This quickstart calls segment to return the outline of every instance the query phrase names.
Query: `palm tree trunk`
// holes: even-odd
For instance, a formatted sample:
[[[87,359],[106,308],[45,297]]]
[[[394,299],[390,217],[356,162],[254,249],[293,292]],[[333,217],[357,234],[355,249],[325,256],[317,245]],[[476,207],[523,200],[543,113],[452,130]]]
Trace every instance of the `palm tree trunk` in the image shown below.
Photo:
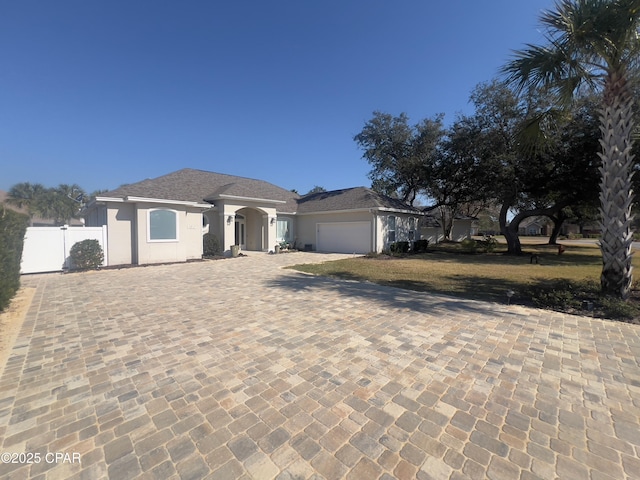
[[[631,152],[633,122],[632,109],[633,99],[628,88],[624,72],[612,71],[606,79],[603,106],[600,112],[600,117],[602,136],[601,141],[602,151],[599,155],[601,159],[600,208],[602,237],[600,243],[603,262],[601,277],[601,286],[603,293],[627,300],[630,294],[632,279],[632,267],[631,246],[632,240],[631,223],[632,219],[631,210],[633,198],[631,186],[633,156]]]

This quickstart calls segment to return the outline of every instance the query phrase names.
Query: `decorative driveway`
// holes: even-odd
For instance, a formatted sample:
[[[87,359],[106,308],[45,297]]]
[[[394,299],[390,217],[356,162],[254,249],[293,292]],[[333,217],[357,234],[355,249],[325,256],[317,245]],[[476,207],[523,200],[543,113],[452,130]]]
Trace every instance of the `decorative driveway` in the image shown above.
[[[462,300],[359,283],[314,277],[277,267],[345,256],[297,253],[277,255],[256,255],[234,259],[64,275],[24,276],[23,285],[37,290],[0,382],[0,478],[77,479],[124,478],[193,479],[392,479],[640,479],[640,327],[519,307]]]

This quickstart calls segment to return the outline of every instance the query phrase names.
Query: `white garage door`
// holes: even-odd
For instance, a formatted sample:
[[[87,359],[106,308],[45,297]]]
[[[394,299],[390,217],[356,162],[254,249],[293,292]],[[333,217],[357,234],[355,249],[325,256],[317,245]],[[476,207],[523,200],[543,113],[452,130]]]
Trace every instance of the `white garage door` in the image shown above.
[[[371,244],[371,222],[341,222],[337,223],[317,223],[317,250],[321,252],[348,253],[354,253],[365,254],[372,251]]]

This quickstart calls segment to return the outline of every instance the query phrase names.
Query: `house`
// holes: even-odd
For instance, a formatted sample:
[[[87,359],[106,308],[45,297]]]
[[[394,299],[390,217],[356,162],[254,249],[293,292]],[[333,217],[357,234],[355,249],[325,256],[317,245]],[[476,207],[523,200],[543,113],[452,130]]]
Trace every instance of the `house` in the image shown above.
[[[525,218],[521,221],[518,227],[518,231],[519,235],[530,236],[538,236],[542,235],[544,236],[550,234],[552,229],[552,221],[546,217],[535,216]]]
[[[444,240],[444,233],[440,222],[434,213],[428,213],[421,219],[420,226],[420,232],[421,238],[429,240],[430,244],[438,243]],[[454,221],[450,236],[452,241],[459,242],[471,237],[474,233],[474,226],[475,218],[466,216],[456,216]]]
[[[364,253],[386,249],[394,241],[419,239],[418,220],[422,214],[418,209],[363,187],[316,193],[304,197],[265,181],[193,169],[184,169],[160,177],[126,185],[100,195],[88,204],[83,213],[87,226],[107,225],[109,265],[177,262],[202,258],[202,235],[208,232],[215,235],[228,255],[232,245],[239,245],[241,250],[270,251],[283,241],[304,249],[323,252]]]

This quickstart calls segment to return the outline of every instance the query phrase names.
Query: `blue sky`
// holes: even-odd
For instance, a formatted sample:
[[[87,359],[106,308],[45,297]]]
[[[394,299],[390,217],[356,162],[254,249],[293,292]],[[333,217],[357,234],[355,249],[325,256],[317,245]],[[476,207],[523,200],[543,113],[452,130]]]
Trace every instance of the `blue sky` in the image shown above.
[[[475,84],[494,78],[513,50],[542,40],[537,21],[540,11],[553,7],[553,0],[449,0],[441,3],[422,0],[350,0],[124,1],[40,1],[22,0],[1,3],[0,11],[0,190],[24,181],[54,186],[61,183],[77,183],[89,192],[135,182],[188,167],[262,179],[304,193],[317,184],[328,190],[368,184],[369,167],[353,139],[376,110],[394,114],[407,113],[412,122],[444,112],[447,124],[459,113],[470,113],[468,97]]]

